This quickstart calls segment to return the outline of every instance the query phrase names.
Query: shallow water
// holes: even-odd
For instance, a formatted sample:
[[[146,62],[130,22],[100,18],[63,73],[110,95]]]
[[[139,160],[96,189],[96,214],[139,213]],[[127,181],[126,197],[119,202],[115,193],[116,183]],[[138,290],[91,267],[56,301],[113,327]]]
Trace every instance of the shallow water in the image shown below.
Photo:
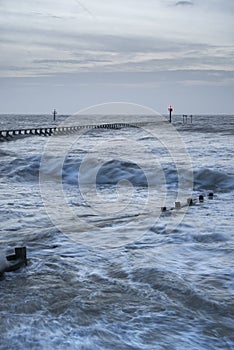
[[[205,195],[204,202],[193,206],[161,213],[161,206],[173,207],[177,196],[179,175],[167,146],[158,141],[156,128],[150,136],[144,129],[125,128],[120,130],[92,130],[80,136],[29,137],[0,143],[1,195],[0,209],[1,217],[0,239],[3,257],[11,252],[15,246],[27,245],[29,264],[16,272],[6,273],[0,284],[0,349],[114,349],[202,349],[232,349],[234,344],[233,331],[233,252],[234,232],[233,200],[234,188],[233,151],[234,141],[233,134],[234,116],[193,116],[193,124],[183,124],[180,116],[174,118],[174,124],[191,158],[190,168],[181,162],[181,175],[183,186],[180,193],[183,203],[189,194],[186,186],[192,169],[195,177],[191,196]],[[1,124],[11,128],[16,126],[52,125],[49,116],[0,116]],[[208,200],[207,193],[214,191],[214,200]],[[173,137],[171,141],[182,152]]]

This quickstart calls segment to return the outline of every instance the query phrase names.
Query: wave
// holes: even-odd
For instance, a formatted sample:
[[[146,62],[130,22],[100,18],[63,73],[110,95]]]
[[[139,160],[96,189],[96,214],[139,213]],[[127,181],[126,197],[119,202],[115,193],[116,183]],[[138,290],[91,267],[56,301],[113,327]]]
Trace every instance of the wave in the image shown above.
[[[164,175],[167,188],[171,188],[175,189],[178,185],[178,174],[173,164],[167,164],[164,168],[162,177],[162,169],[150,168],[146,172],[135,163],[114,159],[105,163],[99,161],[91,158],[83,166],[81,158],[66,158],[62,166],[62,170],[58,159],[53,157],[48,158],[47,162],[41,168],[41,155],[37,155],[23,159],[14,159],[9,162],[6,160],[0,162],[0,169],[1,177],[7,177],[19,182],[34,182],[39,180],[39,172],[44,172],[50,181],[55,181],[62,178],[63,184],[68,185],[78,185],[79,174],[83,184],[91,184],[95,181],[96,185],[116,185],[121,181],[130,182],[133,186],[146,187],[150,184],[156,186],[164,184]],[[226,170],[222,171],[215,169],[203,167],[194,170],[194,190],[209,190],[219,192],[234,191],[234,174],[228,174]],[[184,180],[188,179],[190,174],[189,170],[185,169],[182,176]]]
[[[148,181],[146,176],[144,172],[137,164],[124,161],[113,160],[102,165],[97,174],[96,180],[98,184],[108,184],[115,185],[120,181],[125,180],[130,181],[132,185],[137,186],[144,186],[144,187],[148,185]]]
[[[40,164],[41,160],[41,156],[40,155],[36,155],[36,156],[29,157],[24,159],[16,158],[9,162],[5,160],[0,162],[0,169],[1,177],[5,177],[15,180],[13,181],[24,182],[31,182],[38,181]]]
[[[10,157],[15,156],[15,153],[11,151],[5,150],[1,150],[0,148],[0,158],[3,157],[8,157],[9,156]]]
[[[81,159],[66,159],[61,170],[54,159],[49,159],[48,166],[44,167],[40,170],[47,174],[49,180],[62,175],[63,184],[73,185],[77,185],[79,179],[83,184],[87,185],[95,183],[98,185],[117,185],[121,181],[126,181],[126,184],[130,183],[134,186],[147,187],[150,181],[152,184],[152,178],[155,178],[155,184],[159,179],[155,174],[155,169],[148,170],[146,176],[144,169],[140,168],[137,164],[130,162],[118,160],[114,159],[105,163],[103,163],[93,158],[91,158],[83,164]]]
[[[199,310],[210,313],[211,312],[213,313],[214,317],[219,316],[224,316],[228,314],[229,310],[229,306],[222,303],[217,300],[213,300],[208,297],[206,290],[201,287],[199,291],[190,283],[177,274],[151,267],[146,268],[142,267],[133,270],[131,274],[132,281],[149,285],[152,289],[158,291],[167,298],[169,303],[171,299],[171,301],[183,305],[183,309],[192,310],[197,312]],[[233,307],[233,303],[230,301],[230,307]],[[202,284],[202,280],[200,283]]]
[[[204,190],[225,191],[230,191],[234,190],[234,175],[227,174],[218,170],[215,169],[205,168],[194,169],[194,189],[197,190]]]
[[[90,159],[85,169],[82,169],[82,182],[88,184],[93,183],[94,177],[97,185],[116,185],[119,181],[126,180],[130,182],[134,186],[146,187],[150,184],[156,185],[162,185],[164,180],[160,174],[161,170],[153,168],[147,170],[147,173],[135,163],[128,162],[114,159],[103,164],[94,159]],[[227,174],[226,172],[214,169],[205,168],[194,169],[194,190],[203,190],[221,192],[230,191],[234,190],[234,175]],[[72,159],[68,159],[64,164],[62,174],[64,184],[77,185],[81,160],[75,161]],[[178,174],[173,164],[171,165],[168,164],[163,170],[167,188],[176,188],[178,185]],[[53,176],[59,176],[55,161],[52,161],[46,171]],[[190,170],[185,169],[182,173],[183,180],[189,179],[190,175]]]

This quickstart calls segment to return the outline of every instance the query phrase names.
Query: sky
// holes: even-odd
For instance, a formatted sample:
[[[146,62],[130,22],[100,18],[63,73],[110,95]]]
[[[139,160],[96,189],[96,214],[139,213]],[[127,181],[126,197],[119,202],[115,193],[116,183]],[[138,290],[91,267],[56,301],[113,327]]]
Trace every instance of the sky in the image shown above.
[[[0,0],[0,113],[50,113],[55,107],[60,114],[73,114],[83,108],[102,103],[115,102],[127,102],[140,104],[154,109],[160,113],[166,114],[168,105],[172,104],[176,114],[233,114],[234,78],[234,0],[192,0],[188,1],[166,0],[9,0]]]

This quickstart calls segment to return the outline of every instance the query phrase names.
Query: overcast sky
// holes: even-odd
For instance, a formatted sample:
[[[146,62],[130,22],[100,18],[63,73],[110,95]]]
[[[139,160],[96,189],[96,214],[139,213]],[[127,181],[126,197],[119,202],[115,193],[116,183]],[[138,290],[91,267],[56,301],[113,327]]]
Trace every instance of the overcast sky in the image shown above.
[[[234,0],[195,0],[187,1],[163,0],[0,0],[0,113],[49,113],[56,107],[59,113],[75,113],[81,108],[104,102],[123,101],[142,104],[151,107],[162,113],[167,113],[168,104],[173,104],[176,113],[233,113],[234,79]]]

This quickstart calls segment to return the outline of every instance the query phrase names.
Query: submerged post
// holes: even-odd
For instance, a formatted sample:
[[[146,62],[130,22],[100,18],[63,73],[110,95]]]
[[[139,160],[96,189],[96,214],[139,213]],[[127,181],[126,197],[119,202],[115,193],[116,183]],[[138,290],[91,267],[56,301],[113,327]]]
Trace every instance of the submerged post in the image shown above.
[[[168,107],[169,115],[169,121],[171,124],[172,119],[172,115],[173,107],[171,105]]]

